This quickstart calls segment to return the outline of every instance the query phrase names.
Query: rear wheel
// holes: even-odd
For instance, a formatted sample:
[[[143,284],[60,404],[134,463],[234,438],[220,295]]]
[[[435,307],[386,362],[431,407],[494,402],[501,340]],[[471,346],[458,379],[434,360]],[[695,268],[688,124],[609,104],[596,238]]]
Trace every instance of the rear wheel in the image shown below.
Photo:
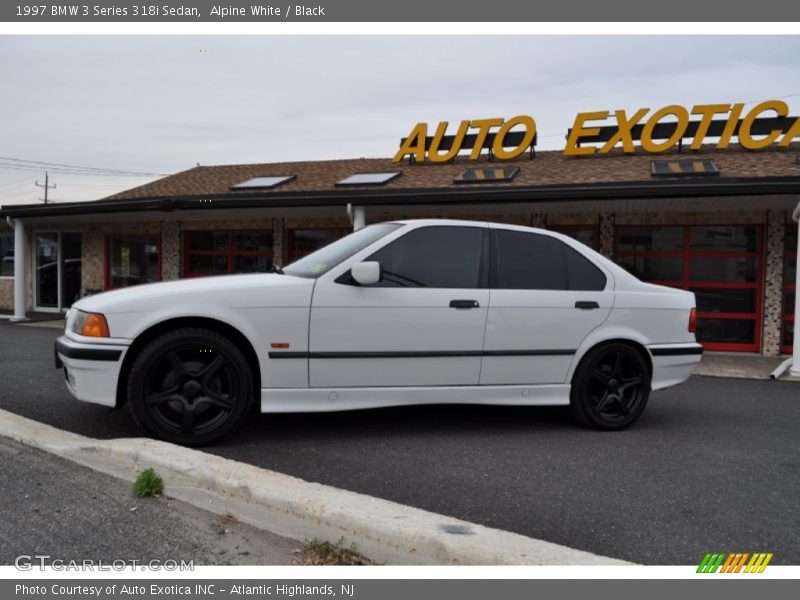
[[[650,390],[650,372],[644,359],[635,349],[625,344],[615,343],[599,347],[589,352],[580,363],[573,378],[570,397],[570,405],[573,416],[583,425],[605,430],[615,430],[624,428],[636,421],[642,413],[648,401]]]
[[[252,401],[253,379],[249,364],[242,352],[228,339],[213,331],[196,328],[184,328],[165,333],[148,344],[136,358],[131,368],[127,389],[129,405],[134,419],[150,434],[164,440],[188,446],[204,445],[217,440],[231,431],[242,422]]]

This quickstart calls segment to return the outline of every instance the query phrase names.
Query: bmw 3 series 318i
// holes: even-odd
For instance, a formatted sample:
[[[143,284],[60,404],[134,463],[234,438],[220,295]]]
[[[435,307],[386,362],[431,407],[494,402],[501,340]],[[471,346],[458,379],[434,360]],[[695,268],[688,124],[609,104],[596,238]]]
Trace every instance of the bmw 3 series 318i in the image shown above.
[[[570,405],[573,417],[586,426],[609,430],[627,427],[643,414],[650,392],[684,382],[699,363],[703,349],[695,340],[695,298],[690,292],[644,283],[606,258],[569,237],[553,232],[503,224],[442,220],[381,222],[361,229],[273,273],[220,276],[143,285],[86,297],[75,303],[67,315],[65,333],[56,342],[56,366],[64,370],[67,388],[79,400],[111,407],[127,404],[135,420],[152,436],[185,445],[206,445],[233,431],[247,416],[255,402],[263,412],[331,411],[418,404]]]

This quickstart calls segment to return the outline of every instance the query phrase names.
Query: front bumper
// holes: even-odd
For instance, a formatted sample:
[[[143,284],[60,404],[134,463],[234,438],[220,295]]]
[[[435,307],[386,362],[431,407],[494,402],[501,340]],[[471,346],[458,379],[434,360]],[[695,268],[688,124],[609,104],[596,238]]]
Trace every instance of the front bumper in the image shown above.
[[[681,383],[690,377],[702,359],[703,349],[699,343],[680,343],[678,344],[666,344],[652,345],[647,348],[652,356],[653,372],[651,387],[655,390],[663,389]]]
[[[75,398],[82,401],[112,407],[116,406],[117,383],[124,356],[129,346],[121,343],[91,344],[76,341],[62,335],[55,342],[55,367],[64,370],[66,387]]]

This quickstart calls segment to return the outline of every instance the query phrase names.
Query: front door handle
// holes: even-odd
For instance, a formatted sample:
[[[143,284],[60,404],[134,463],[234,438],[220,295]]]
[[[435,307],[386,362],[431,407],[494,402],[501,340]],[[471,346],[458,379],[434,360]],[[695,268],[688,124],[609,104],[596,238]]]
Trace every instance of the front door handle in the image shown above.
[[[575,301],[575,308],[585,310],[596,309],[600,308],[598,302],[594,301]]]
[[[451,300],[449,304],[449,308],[464,309],[468,309],[477,308],[480,306],[478,301],[474,300]]]

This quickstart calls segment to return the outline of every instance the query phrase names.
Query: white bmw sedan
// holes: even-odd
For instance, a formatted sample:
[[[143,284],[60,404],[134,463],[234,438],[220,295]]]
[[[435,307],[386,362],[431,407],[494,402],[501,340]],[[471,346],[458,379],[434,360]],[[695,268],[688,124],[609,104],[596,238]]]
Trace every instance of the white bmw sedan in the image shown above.
[[[68,389],[79,400],[116,408],[127,403],[136,421],[153,436],[185,445],[205,445],[230,432],[245,419],[254,401],[263,412],[329,411],[428,403],[520,405],[569,405],[578,422],[601,429],[621,429],[641,416],[650,392],[686,381],[701,358],[702,348],[695,340],[695,299],[690,292],[643,283],[604,257],[571,238],[553,232],[501,224],[440,220],[415,220],[372,224],[273,273],[199,278],[132,287],[83,298],[68,312],[65,334],[56,341],[56,367],[63,368]]]

